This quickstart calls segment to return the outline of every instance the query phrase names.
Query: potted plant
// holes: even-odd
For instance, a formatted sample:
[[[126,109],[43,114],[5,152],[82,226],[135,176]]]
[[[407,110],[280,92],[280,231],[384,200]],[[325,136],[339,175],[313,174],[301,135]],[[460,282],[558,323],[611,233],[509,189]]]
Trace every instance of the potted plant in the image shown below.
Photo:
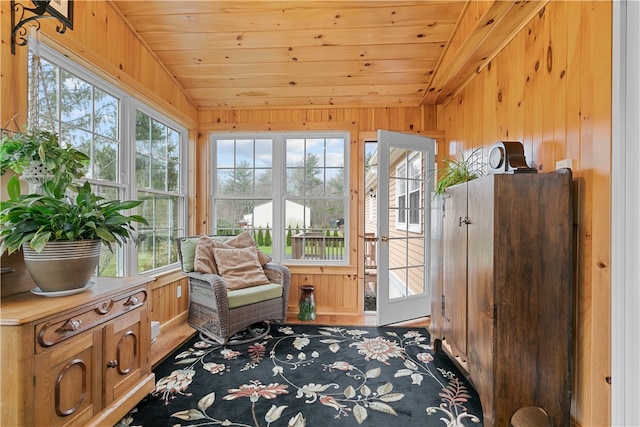
[[[461,160],[448,159],[444,159],[445,167],[438,180],[434,189],[435,195],[443,195],[448,187],[475,179],[483,175],[483,165],[479,158],[481,148],[477,148],[466,157],[461,153]]]
[[[111,250],[114,243],[121,245],[130,239],[135,239],[134,222],[146,224],[146,220],[138,215],[126,215],[122,212],[137,207],[141,201],[110,201],[93,193],[88,182],[78,186],[72,181],[83,176],[83,168],[88,160],[87,156],[72,147],[62,147],[56,135],[42,131],[30,131],[4,137],[0,145],[0,173],[10,169],[17,173],[23,173],[34,161],[39,164],[38,193],[21,195],[19,178],[15,175],[8,181],[7,188],[8,200],[0,201],[0,253],[23,250],[26,267],[42,292],[56,292],[82,288],[88,283],[98,262],[102,243]]]
[[[84,174],[84,167],[89,163],[89,156],[71,146],[65,147],[61,145],[56,134],[48,131],[31,129],[26,132],[3,135],[0,145],[0,175],[4,175],[9,170],[22,175],[22,179],[35,185],[48,187],[43,190],[57,197],[62,197],[69,187],[72,186],[73,180],[82,178]]]

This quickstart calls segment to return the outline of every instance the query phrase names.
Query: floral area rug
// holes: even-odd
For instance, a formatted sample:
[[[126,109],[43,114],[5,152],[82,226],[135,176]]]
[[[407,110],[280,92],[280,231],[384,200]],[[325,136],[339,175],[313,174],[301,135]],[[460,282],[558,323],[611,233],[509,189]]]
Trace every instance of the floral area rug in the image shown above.
[[[122,421],[121,425],[153,427],[176,426],[348,426],[482,426],[482,413],[478,395],[452,362],[443,354],[433,355],[428,330],[422,329],[380,327],[376,328],[273,324],[267,336],[251,343],[229,346],[211,345],[195,336],[154,370],[156,377],[156,388]]]

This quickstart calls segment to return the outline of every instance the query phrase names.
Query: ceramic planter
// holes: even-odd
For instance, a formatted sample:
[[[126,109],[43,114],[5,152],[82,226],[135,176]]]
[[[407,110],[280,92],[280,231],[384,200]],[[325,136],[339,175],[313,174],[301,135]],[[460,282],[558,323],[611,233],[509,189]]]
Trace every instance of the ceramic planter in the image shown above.
[[[23,245],[24,260],[27,268],[34,281],[43,292],[60,292],[84,287],[90,280],[99,261],[101,249],[101,240],[81,240],[79,241],[52,241],[47,243],[42,251],[38,253],[30,248],[28,244]]]

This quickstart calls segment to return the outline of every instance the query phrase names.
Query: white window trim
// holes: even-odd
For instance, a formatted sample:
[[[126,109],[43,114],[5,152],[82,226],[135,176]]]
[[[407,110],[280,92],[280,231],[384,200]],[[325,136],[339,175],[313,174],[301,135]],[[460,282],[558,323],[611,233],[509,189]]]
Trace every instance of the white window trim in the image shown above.
[[[640,159],[640,149],[637,143],[637,138],[640,128],[637,118],[640,107],[640,85],[637,78],[640,68],[640,53],[637,47],[640,40],[640,32],[637,23],[640,18],[640,4],[633,1],[615,1],[613,5],[612,113],[612,213],[611,290],[611,373],[612,377],[611,404],[611,425],[640,425],[640,415],[637,410],[637,403],[640,399],[640,368],[637,362],[640,358],[640,331],[637,327],[637,309],[640,304],[640,290],[638,283],[640,268],[637,262],[640,256],[640,227],[637,220],[637,213],[640,207],[640,195],[638,188],[640,177],[637,166]]]
[[[187,144],[188,133],[187,129],[183,126],[135,98],[127,98],[130,105],[127,116],[128,123],[125,127],[123,120],[123,127],[130,130],[127,137],[129,147],[128,152],[129,154],[127,167],[131,172],[131,183],[130,187],[133,194],[137,194],[138,190],[137,183],[135,179],[135,169],[136,165],[135,144],[136,130],[135,126],[136,120],[136,111],[140,111],[150,117],[180,132],[180,158],[183,162],[180,172],[179,185],[179,191],[176,193],[171,193],[149,189],[140,189],[143,191],[159,194],[173,194],[184,199],[182,208],[178,213],[178,224],[181,224],[183,232],[178,234],[186,235],[188,228],[188,171],[189,167],[188,162],[188,142]],[[156,274],[175,269],[180,264],[179,260],[174,263],[164,266],[144,271],[145,274]],[[136,250],[132,250],[130,255],[127,260],[131,267],[136,269],[129,271],[137,271],[138,259],[138,254]]]
[[[349,189],[350,177],[349,162],[350,152],[349,148],[350,136],[349,131],[319,131],[315,130],[306,132],[294,131],[279,131],[229,132],[225,133],[211,132],[209,134],[211,175],[210,180],[212,192],[210,207],[211,216],[210,227],[210,232],[215,234],[217,221],[216,214],[216,190],[215,181],[216,171],[215,167],[216,161],[215,141],[225,139],[270,139],[274,142],[272,146],[273,154],[272,172],[273,198],[273,218],[284,218],[284,203],[286,199],[286,147],[285,140],[293,138],[304,138],[308,139],[314,136],[325,138],[344,138],[344,185],[345,191],[343,195],[345,210],[344,215],[345,219],[349,218]],[[284,239],[277,239],[273,238],[272,255],[274,262],[290,265],[335,265],[344,266],[349,265],[349,227],[344,227],[344,254],[342,260],[317,260],[284,258],[286,248]],[[272,225],[272,236],[284,236],[286,226],[282,221],[275,221]]]

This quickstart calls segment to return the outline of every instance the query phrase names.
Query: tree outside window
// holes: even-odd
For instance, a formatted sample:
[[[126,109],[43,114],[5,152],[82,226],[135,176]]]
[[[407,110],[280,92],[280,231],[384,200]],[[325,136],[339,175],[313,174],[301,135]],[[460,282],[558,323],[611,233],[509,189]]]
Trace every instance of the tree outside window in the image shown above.
[[[247,230],[253,233],[256,240],[275,260],[338,262],[346,261],[345,246],[344,219],[347,215],[347,203],[345,170],[346,138],[342,133],[338,138],[330,135],[308,135],[270,134],[255,137],[212,135],[214,158],[214,195],[212,203],[216,226],[215,234],[237,234],[241,231]]]

